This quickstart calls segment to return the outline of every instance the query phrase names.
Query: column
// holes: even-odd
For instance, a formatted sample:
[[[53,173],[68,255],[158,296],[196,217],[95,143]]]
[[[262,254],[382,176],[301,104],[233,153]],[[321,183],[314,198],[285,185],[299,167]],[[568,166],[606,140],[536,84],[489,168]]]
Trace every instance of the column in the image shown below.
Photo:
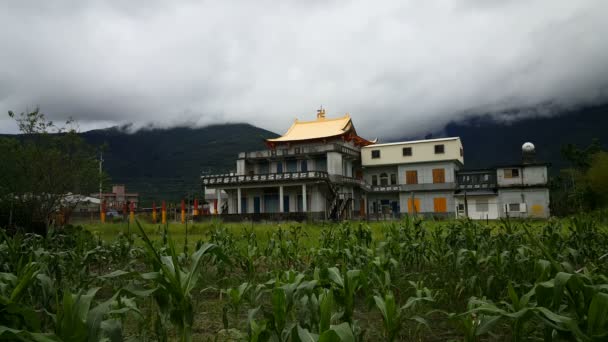
[[[242,198],[241,189],[239,186],[237,189],[237,212],[238,214],[242,214]]]
[[[302,206],[303,212],[308,212],[307,207],[307,199],[306,188],[306,184],[303,184],[302,187],[302,202],[303,200]]]
[[[221,206],[221,189],[217,189],[216,192],[217,201],[217,205],[215,209],[216,211],[216,215],[219,215]]]
[[[282,213],[284,212],[284,200],[283,185],[279,186],[279,212]]]

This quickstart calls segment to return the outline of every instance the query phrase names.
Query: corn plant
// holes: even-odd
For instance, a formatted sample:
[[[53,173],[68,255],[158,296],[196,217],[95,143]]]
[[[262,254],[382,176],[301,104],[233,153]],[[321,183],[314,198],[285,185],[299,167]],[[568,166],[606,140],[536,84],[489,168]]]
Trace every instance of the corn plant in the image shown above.
[[[336,300],[343,308],[343,318],[347,323],[352,324],[353,322],[353,313],[354,311],[356,294],[361,286],[361,270],[348,270],[344,272],[340,272],[335,266],[331,268],[327,269],[327,276],[334,286],[334,296]]]
[[[154,271],[142,274],[142,278],[151,281],[159,290],[154,292],[154,297],[159,308],[161,316],[170,321],[177,327],[180,337],[180,341],[192,341],[192,327],[194,319],[194,313],[192,297],[192,293],[198,282],[200,271],[204,261],[204,257],[211,254],[221,255],[219,248],[212,244],[205,244],[189,256],[190,266],[184,267],[180,265],[174,242],[169,237],[168,242],[168,255],[162,255],[158,252],[137,220],[137,225],[140,230],[147,256],[147,260],[152,267]]]

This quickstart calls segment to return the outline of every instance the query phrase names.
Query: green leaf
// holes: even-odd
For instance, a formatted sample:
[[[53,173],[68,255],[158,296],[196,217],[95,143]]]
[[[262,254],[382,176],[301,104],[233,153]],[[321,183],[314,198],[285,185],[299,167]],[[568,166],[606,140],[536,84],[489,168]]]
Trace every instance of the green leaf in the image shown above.
[[[38,342],[62,342],[56,335],[52,334],[38,333],[28,332],[28,331],[9,328],[5,326],[0,326],[0,340],[4,340],[8,341],[15,340],[27,341]]]
[[[332,331],[336,333],[336,334],[342,342],[354,342],[355,340],[351,327],[348,323],[345,322],[338,325],[333,325],[331,326],[329,331]]]
[[[328,275],[329,279],[339,286],[340,288],[344,288],[344,281],[340,272],[337,267],[330,267],[332,268],[328,268]]]
[[[300,341],[305,342],[316,342],[319,340],[319,336],[314,334],[303,328],[299,325],[297,325],[297,330]]]
[[[486,316],[484,315],[480,320],[478,328],[476,330],[475,334],[476,336],[480,336],[489,332],[492,328],[501,318],[501,316]]]
[[[319,334],[329,329],[331,324],[331,320],[332,312],[334,304],[333,293],[331,290],[327,290],[320,295],[319,316]]]
[[[604,335],[607,333],[606,329],[606,325],[608,318],[608,294],[602,293],[597,293],[592,299],[589,307],[588,314],[587,333],[592,336],[597,335]]]

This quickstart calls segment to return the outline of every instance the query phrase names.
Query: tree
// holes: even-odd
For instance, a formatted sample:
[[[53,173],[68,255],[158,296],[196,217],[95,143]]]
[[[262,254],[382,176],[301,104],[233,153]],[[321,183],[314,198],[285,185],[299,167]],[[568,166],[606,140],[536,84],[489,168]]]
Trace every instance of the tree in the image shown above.
[[[568,215],[583,210],[591,210],[597,207],[599,203],[600,193],[595,190],[595,185],[590,184],[589,171],[595,161],[595,156],[602,151],[602,147],[598,139],[593,139],[590,145],[584,148],[580,148],[572,144],[563,145],[561,149],[562,158],[570,163],[570,168],[561,169],[559,175],[551,180],[551,204],[553,213],[559,215]],[[597,182],[600,177],[597,174],[595,177]]]
[[[75,124],[71,119],[63,126],[58,126],[46,118],[38,108],[33,111],[19,114],[9,111],[9,116],[15,120],[22,134],[16,138],[7,138],[0,140],[0,146],[9,162],[0,162],[0,199],[3,213],[10,206],[10,216],[15,214],[13,222],[25,228],[36,226],[48,227],[53,217],[61,208],[68,193],[86,194],[94,192],[99,181],[99,174],[95,151],[78,136]]]
[[[608,204],[608,152],[601,151],[595,154],[592,159],[589,169],[587,170],[586,177],[588,184],[591,190],[596,196],[600,203],[604,205]]]

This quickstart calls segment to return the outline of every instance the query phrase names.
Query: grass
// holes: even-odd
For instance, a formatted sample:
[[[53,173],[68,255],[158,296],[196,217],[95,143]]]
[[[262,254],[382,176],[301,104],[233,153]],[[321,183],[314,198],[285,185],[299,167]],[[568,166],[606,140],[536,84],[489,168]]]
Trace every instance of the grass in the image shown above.
[[[183,247],[187,228],[188,234],[188,245],[193,246],[198,240],[208,241],[210,232],[220,226],[236,236],[242,236],[247,232],[256,234],[259,242],[266,242],[270,236],[280,228],[288,230],[293,227],[301,227],[305,235],[302,241],[305,247],[316,247],[322,228],[336,223],[320,222],[309,223],[305,222],[236,222],[226,223],[218,219],[204,222],[190,222],[186,224],[174,221],[168,222],[167,229],[178,246]],[[99,223],[92,223],[88,221],[72,222],[81,225],[105,241],[112,241],[120,234],[137,233],[137,228],[127,221]],[[143,220],[136,216],[151,240],[162,239],[163,225],[151,223],[144,216]],[[383,240],[383,230],[395,221],[360,221],[372,229],[372,239],[377,240]],[[501,221],[491,219],[488,224],[499,229]],[[541,226],[547,220],[529,221],[533,226]],[[432,229],[435,225],[427,220],[425,227]],[[451,221],[436,221],[437,224],[444,224]]]

